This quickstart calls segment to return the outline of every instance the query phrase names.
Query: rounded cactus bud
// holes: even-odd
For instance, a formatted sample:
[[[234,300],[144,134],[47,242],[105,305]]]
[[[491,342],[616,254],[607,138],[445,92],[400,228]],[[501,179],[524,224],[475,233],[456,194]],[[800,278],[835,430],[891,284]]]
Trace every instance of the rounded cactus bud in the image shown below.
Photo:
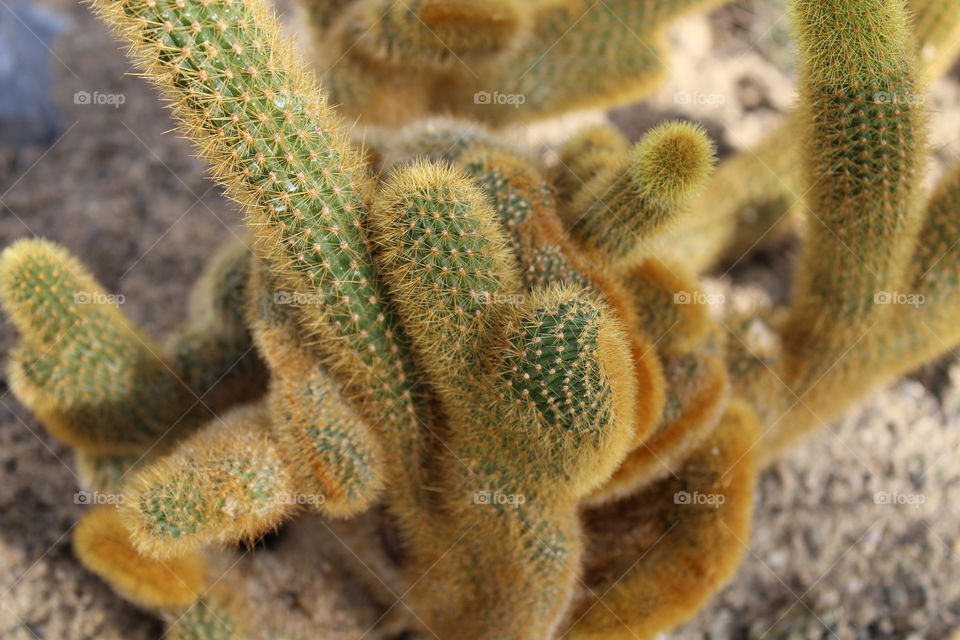
[[[564,215],[565,222],[585,249],[615,264],[649,249],[649,239],[677,217],[685,205],[705,183],[714,163],[714,146],[700,125],[679,121],[664,123],[647,132],[632,149],[619,155],[582,188]]]
[[[508,427],[495,444],[488,442],[489,455],[511,455],[518,477],[541,478],[541,494],[557,492],[572,502],[608,478],[633,444],[636,417],[637,390],[629,339],[609,307],[577,288],[557,286],[536,291],[513,311],[492,364],[490,384],[498,391],[506,410],[503,424]],[[482,431],[475,436],[486,438]]]
[[[632,180],[639,188],[640,195],[654,204],[664,208],[674,207],[687,200],[704,184],[712,169],[715,158],[715,145],[708,137],[705,130],[701,125],[685,121],[675,121],[658,125],[646,133],[632,151],[630,170]]]
[[[508,240],[484,194],[467,176],[447,165],[418,161],[396,169],[389,179],[374,208],[373,223],[382,272],[408,332],[424,366],[434,374],[437,384],[444,385],[468,375],[481,356],[489,332],[498,320],[496,312],[504,296],[517,294],[519,284]]]
[[[698,273],[713,266],[720,260],[727,259],[738,262],[754,249],[774,244],[796,229],[796,221],[802,207],[802,195],[806,190],[802,177],[802,152],[797,137],[798,120],[795,113],[757,145],[731,155],[720,164],[716,172],[688,206],[689,212],[653,240],[654,252],[684,265],[689,272]]]

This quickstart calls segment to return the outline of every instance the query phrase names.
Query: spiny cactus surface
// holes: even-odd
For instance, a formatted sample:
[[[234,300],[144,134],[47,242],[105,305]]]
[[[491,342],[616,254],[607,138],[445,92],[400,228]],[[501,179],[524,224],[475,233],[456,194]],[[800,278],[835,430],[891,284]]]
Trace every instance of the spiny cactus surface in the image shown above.
[[[83,484],[123,498],[86,515],[73,538],[78,559],[126,598],[164,618],[174,639],[340,638],[361,627],[372,637],[428,637],[485,640],[653,638],[690,617],[733,573],[746,545],[759,465],[875,387],[956,345],[960,184],[955,167],[930,196],[921,189],[926,134],[921,65],[942,68],[949,24],[934,29],[935,2],[915,1],[916,23],[900,0],[793,0],[800,59],[799,145],[779,131],[751,158],[733,157],[711,178],[715,147],[698,124],[663,122],[632,145],[609,126],[590,127],[560,146],[555,163],[478,124],[446,117],[353,137],[327,98],[378,123],[444,110],[500,123],[645,92],[663,72],[661,34],[674,16],[710,1],[618,0],[600,8],[586,1],[304,0],[322,62],[335,51],[343,60],[318,83],[291,49],[264,0],[92,0],[95,9],[128,45],[134,62],[170,101],[179,125],[246,216],[251,239],[224,247],[200,278],[185,325],[161,347],[137,329],[75,258],[49,241],[23,240],[0,255],[0,302],[22,338],[9,363],[14,392],[54,434],[76,449]],[[698,271],[729,247],[756,244],[759,230],[734,223],[747,204],[766,212],[804,209],[807,224],[791,304],[742,317],[721,316]],[[525,109],[462,101],[489,86],[526,101]],[[764,173],[772,163],[810,196],[799,205]],[[312,603],[335,603],[342,611],[307,623]],[[249,552],[263,571],[232,570]],[[924,300],[913,307],[884,296],[906,292]]]

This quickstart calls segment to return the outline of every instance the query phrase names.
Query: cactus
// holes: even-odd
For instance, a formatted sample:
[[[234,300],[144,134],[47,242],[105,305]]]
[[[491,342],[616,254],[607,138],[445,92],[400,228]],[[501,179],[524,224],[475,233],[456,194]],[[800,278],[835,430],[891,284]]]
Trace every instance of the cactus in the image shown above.
[[[245,640],[252,637],[248,628],[251,624],[236,612],[236,598],[232,598],[220,588],[199,601],[172,619],[165,635],[173,640]]]
[[[94,7],[127,42],[137,65],[171,102],[181,128],[246,215],[251,238],[217,254],[195,287],[189,319],[162,349],[134,327],[75,258],[45,240],[22,240],[0,255],[0,302],[23,338],[11,358],[13,390],[56,435],[75,448],[85,486],[122,495],[122,505],[92,510],[79,525],[74,543],[79,559],[128,599],[162,616],[174,638],[349,637],[354,630],[446,638],[650,638],[690,617],[732,573],[747,542],[757,466],[876,386],[960,343],[956,322],[959,173],[955,167],[927,200],[920,189],[925,145],[924,112],[910,97],[922,86],[907,14],[899,0],[793,0],[801,57],[801,110],[793,117],[807,139],[778,160],[795,185],[811,184],[807,236],[791,305],[718,320],[704,302],[695,272],[728,247],[754,244],[761,228],[732,224],[745,203],[762,206],[761,223],[793,203],[759,166],[778,156],[776,143],[726,163],[712,182],[713,145],[698,125],[665,122],[632,147],[610,127],[591,127],[563,144],[555,167],[493,130],[449,117],[352,137],[327,100],[350,94],[346,110],[363,107],[373,121],[430,111],[493,79],[524,92],[532,116],[645,90],[662,63],[621,32],[638,25],[654,37],[678,13],[709,2],[618,1],[583,13],[583,27],[545,52],[545,37],[569,27],[580,0],[529,4],[462,0],[308,2],[312,28],[333,36],[319,56],[351,41],[353,50],[319,87],[293,52],[262,0],[93,0]],[[308,623],[278,603],[292,596],[338,606],[343,616]],[[923,295],[923,305],[877,304],[888,290]],[[262,570],[233,571],[244,543]],[[268,551],[262,537],[281,528],[295,532],[271,542],[296,554]],[[486,119],[499,123],[519,117],[491,104]],[[544,64],[520,78],[517,65],[539,54]],[[476,65],[478,77],[463,79],[458,58]],[[340,556],[324,543],[328,534],[350,549]],[[930,41],[950,47],[925,17]],[[342,575],[321,568],[344,561]],[[215,567],[224,584],[206,584]],[[597,56],[598,43],[617,55]]]
[[[711,325],[708,310],[696,279],[675,261],[666,261],[652,257],[645,260],[630,270],[625,277],[632,304],[642,323],[661,353],[667,354],[690,353],[706,339]]]
[[[638,489],[675,471],[691,453],[717,427],[729,399],[729,379],[718,357],[702,354],[688,354],[681,356],[664,356],[663,363],[667,394],[659,424],[625,459],[607,484],[590,496],[590,503],[601,503],[632,494]]]
[[[262,403],[235,409],[188,439],[175,453],[160,460],[132,478],[125,489],[121,520],[129,531],[134,545],[143,555],[160,559],[179,556],[203,544],[216,541],[253,540],[283,520],[294,504],[293,468],[283,459],[279,449],[262,430],[262,425],[270,419]]]
[[[805,368],[815,359],[835,359],[849,344],[888,310],[874,303],[874,294],[886,287],[898,288],[920,225],[919,186],[924,139],[922,109],[916,97],[922,89],[915,79],[913,54],[905,9],[892,2],[841,3],[834,7],[820,7],[815,3],[796,2],[794,9],[803,64],[801,110],[808,123],[806,135],[810,214],[808,256],[800,263],[792,312],[784,333],[787,353]],[[838,49],[825,56],[822,42],[839,28],[841,19],[853,35]]]
[[[314,61],[335,102],[348,115],[361,117],[371,124],[398,125],[398,106],[404,119],[444,113],[500,124],[549,116],[565,111],[622,102],[642,97],[655,89],[666,73],[665,27],[685,13],[719,4],[718,0],[690,0],[668,3],[652,0],[614,0],[599,6],[587,0],[552,0],[545,2],[450,0],[362,0],[342,9],[335,5],[321,12],[307,10],[315,35]]]
[[[595,508],[587,518],[590,546],[586,553],[586,575],[595,577],[584,585],[590,596],[583,599],[569,615],[568,638],[591,639],[649,638],[692,617],[700,600],[724,581],[741,556],[749,538],[754,461],[748,452],[755,442],[758,426],[756,416],[746,404],[738,400],[730,404],[713,434],[692,451],[681,470],[620,502]],[[670,574],[668,581],[662,578],[663,571]],[[623,554],[624,545],[632,551]]]
[[[358,57],[373,65],[401,69],[410,65],[439,70],[455,65],[469,65],[502,55],[519,39],[526,12],[513,0],[419,0],[411,3],[381,0],[373,2],[359,2],[345,9],[337,20],[342,43]]]
[[[569,198],[586,185],[602,170],[614,162],[615,158],[629,151],[629,143],[623,134],[612,125],[604,123],[585,128],[562,143],[559,152],[559,159],[553,180],[559,198]]]
[[[122,596],[139,605],[154,610],[177,610],[193,605],[207,585],[206,562],[200,553],[190,553],[161,560],[147,559],[139,554],[126,527],[122,523],[117,509],[109,504],[96,508],[85,515],[74,531],[73,542],[76,556],[90,570],[103,576]]]
[[[268,375],[267,370],[255,349],[245,316],[248,282],[250,278],[251,257],[246,242],[236,241],[225,244],[211,259],[191,293],[189,304],[190,317],[184,327],[171,337],[165,348],[176,364],[176,371],[202,399],[204,404],[213,412],[226,409],[242,401],[248,401],[263,392]]]
[[[796,131],[803,123],[797,114],[790,114],[781,125],[754,147],[740,152],[723,162],[712,179],[691,206],[691,212],[674,228],[655,240],[658,252],[682,261],[693,272],[705,271],[718,263],[739,261],[754,249],[770,244],[796,229],[803,212],[803,199],[806,189],[803,173],[802,151]],[[927,78],[933,80],[944,75],[960,51],[960,2],[956,0],[908,0],[907,5],[919,61]]]
[[[649,131],[633,149],[620,155],[601,170],[579,192],[563,215],[564,221],[587,252],[595,254],[615,263],[629,262],[647,251],[647,239],[659,232],[679,214],[689,198],[703,186],[712,164],[714,148],[701,127],[689,123],[676,122],[662,124]]]
[[[63,441],[79,449],[102,454],[136,453],[178,437],[196,418],[196,400],[190,388],[181,380],[168,356],[119,312],[119,298],[106,293],[89,272],[59,247],[41,240],[23,240],[8,248],[0,259],[0,298],[11,320],[26,337],[11,356],[9,378],[16,394]]]

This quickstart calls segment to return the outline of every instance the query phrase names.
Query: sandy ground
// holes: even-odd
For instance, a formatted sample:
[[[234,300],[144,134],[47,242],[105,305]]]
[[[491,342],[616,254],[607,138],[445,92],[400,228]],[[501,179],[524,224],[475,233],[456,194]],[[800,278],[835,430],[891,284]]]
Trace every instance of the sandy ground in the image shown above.
[[[682,639],[761,638],[943,638],[960,625],[960,588],[958,467],[960,390],[940,374],[935,394],[917,382],[903,381],[866,402],[863,407],[791,455],[763,476],[753,536],[739,575],[697,619],[671,635]],[[187,287],[213,248],[241,230],[240,215],[209,181],[186,143],[171,133],[168,115],[142,80],[132,76],[116,45],[84,8],[66,0],[42,0],[72,18],[73,27],[54,49],[55,98],[63,116],[64,132],[51,148],[0,149],[0,247],[20,237],[39,235],[61,242],[87,263],[109,289],[125,295],[124,311],[157,337],[167,334],[183,317]],[[70,452],[50,438],[0,381],[0,639],[143,640],[161,637],[160,625],[123,602],[77,564],[70,551],[69,534],[84,508],[73,503],[76,484]],[[634,136],[668,112],[704,119],[729,150],[751,144],[777,121],[792,101],[787,33],[779,3],[757,0],[684,23],[673,38],[685,51],[673,61],[674,80],[643,107],[618,109],[612,118]],[[941,161],[956,157],[960,120],[957,83],[954,79],[936,86],[934,144]],[[74,103],[77,91],[123,96],[123,105]],[[708,104],[685,105],[675,97],[693,87],[703,94],[723,97]],[[923,504],[875,504],[878,491],[897,496],[923,496]],[[0,323],[0,359],[15,341],[11,327]],[[778,286],[763,266],[745,275]],[[556,123],[530,135],[539,140],[558,130]],[[569,123],[605,117],[599,113],[573,115]]]

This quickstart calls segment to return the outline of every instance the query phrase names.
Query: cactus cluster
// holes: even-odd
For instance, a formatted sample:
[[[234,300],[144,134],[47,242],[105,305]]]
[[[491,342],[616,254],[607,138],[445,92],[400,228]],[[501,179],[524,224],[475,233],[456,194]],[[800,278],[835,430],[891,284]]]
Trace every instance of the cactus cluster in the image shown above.
[[[642,95],[663,72],[659,40],[670,17],[710,1],[616,0],[599,9],[582,0],[405,0],[303,1],[318,40],[323,82],[318,84],[292,51],[264,0],[92,0],[93,6],[128,45],[132,59],[170,102],[178,124],[246,215],[250,236],[217,254],[196,287],[186,327],[161,346],[136,329],[79,261],[46,240],[22,239],[0,255],[0,302],[23,338],[9,361],[12,389],[50,430],[77,451],[77,466],[87,488],[123,497],[87,513],[73,536],[77,557],[125,597],[167,620],[172,639],[292,639],[408,636],[499,640],[649,638],[689,618],[734,571],[748,539],[756,471],[782,449],[874,388],[960,343],[955,317],[960,269],[960,166],[929,197],[922,190],[926,137],[922,81],[943,68],[960,13],[935,14],[951,2],[886,0],[792,0],[801,67],[799,141],[779,131],[752,156],[733,156],[714,175],[714,146],[701,126],[664,122],[632,144],[610,126],[591,126],[563,143],[553,164],[482,125],[447,115],[376,134],[371,148],[355,142],[332,104],[380,123],[447,110],[460,117],[479,114],[471,94],[493,88],[529,99],[521,110],[493,105],[482,116],[493,124]],[[791,305],[730,318],[711,313],[699,276],[719,255],[769,234],[792,209],[807,219]],[[239,543],[258,551],[266,535],[287,523],[299,555],[266,557],[267,570],[240,564]],[[277,614],[270,595],[332,612],[325,618]],[[747,207],[762,210],[750,227],[738,218]],[[351,567],[350,578],[338,577],[331,565]],[[769,163],[787,179],[772,185]],[[901,295],[916,296],[922,305],[899,304]]]
[[[332,102],[341,106],[349,114],[371,124],[398,125],[430,115],[454,115],[499,125],[640,98],[652,92],[667,74],[668,49],[665,29],[682,14],[722,4],[722,0],[610,0],[600,3],[589,0],[377,0],[347,1],[303,0],[314,44],[311,56]]]

